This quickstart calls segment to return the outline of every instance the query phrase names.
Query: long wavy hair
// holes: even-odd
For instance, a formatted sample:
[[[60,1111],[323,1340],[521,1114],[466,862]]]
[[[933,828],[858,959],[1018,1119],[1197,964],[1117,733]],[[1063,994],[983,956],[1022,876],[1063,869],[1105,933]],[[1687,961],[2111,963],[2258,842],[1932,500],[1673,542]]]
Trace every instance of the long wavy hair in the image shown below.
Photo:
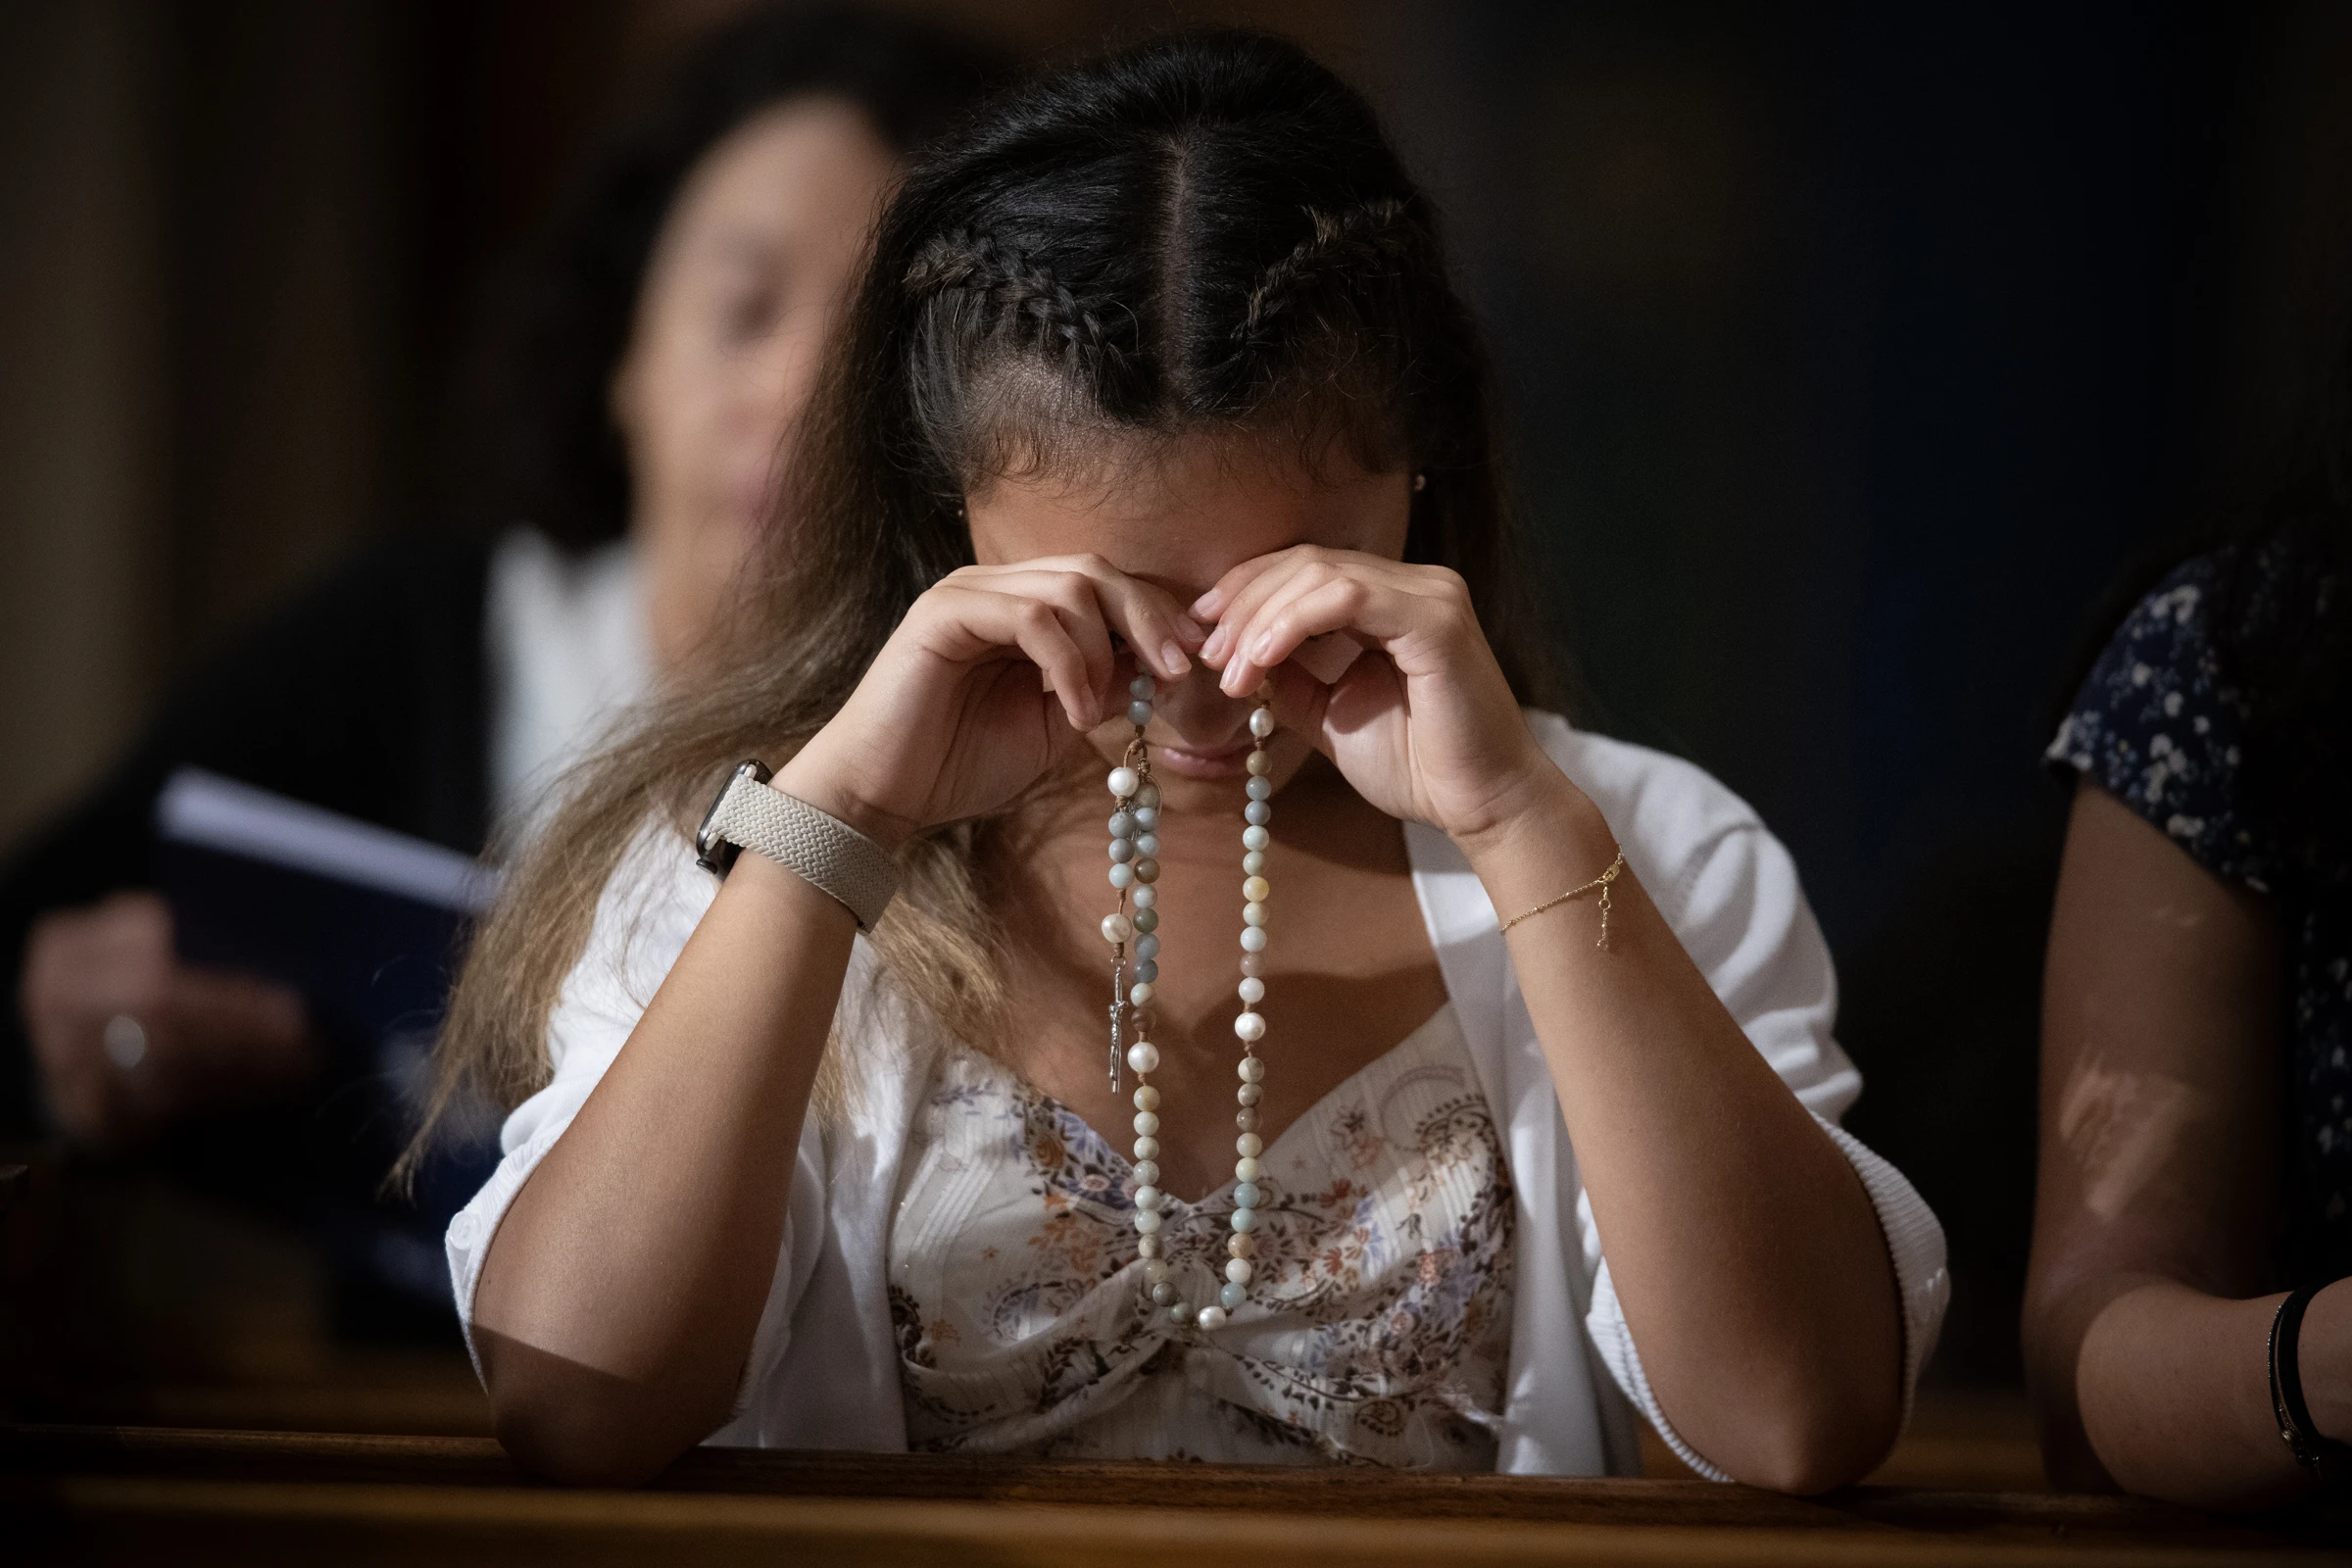
[[[917,164],[880,220],[859,291],[833,344],[782,505],[794,525],[776,530],[726,648],[728,673],[667,701],[595,762],[514,872],[466,961],[441,1041],[437,1107],[468,1088],[510,1106],[547,1082],[546,1022],[624,849],[654,817],[687,831],[729,766],[750,756],[780,765],[835,714],[917,596],[973,558],[961,501],[1013,469],[1091,462],[1115,444],[1198,437],[1296,441],[1304,455],[1341,450],[1375,471],[1416,470],[1406,556],[1457,570],[1522,701],[1547,698],[1513,571],[1492,430],[1488,366],[1472,318],[1448,280],[1434,210],[1405,173],[1364,99],[1291,43],[1222,31],[1147,42],[1011,89]],[[1001,940],[980,876],[991,823],[938,827],[903,850],[903,892],[873,935],[882,981],[981,1050],[1003,1039]],[[837,1050],[820,1078],[820,1103],[842,1087]]]

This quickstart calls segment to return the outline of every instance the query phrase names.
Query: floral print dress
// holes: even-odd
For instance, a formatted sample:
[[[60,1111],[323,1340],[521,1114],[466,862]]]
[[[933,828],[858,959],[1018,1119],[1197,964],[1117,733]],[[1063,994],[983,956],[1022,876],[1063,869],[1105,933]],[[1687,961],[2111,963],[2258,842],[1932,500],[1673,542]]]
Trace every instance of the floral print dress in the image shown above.
[[[2273,827],[2244,801],[2239,783],[2250,703],[2229,678],[2213,635],[2226,559],[2216,554],[2185,562],[2138,604],[2118,629],[2082,687],[2045,757],[2066,778],[2086,777],[2142,816],[2215,876],[2271,896],[2279,911],[2288,946],[2290,1040],[2284,1043],[2287,1144],[2281,1266],[2285,1283],[2324,1282],[2352,1273],[2352,888],[2314,880],[2282,854]],[[2271,554],[2251,561],[2254,616],[2276,613],[2276,593],[2288,558]]]
[[[1508,1353],[1514,1199],[1495,1127],[1449,1004],[1392,1051],[1342,1084],[1269,1145],[1251,1298],[1216,1331],[1171,1325],[1145,1296],[1128,1162],[1080,1117],[977,1051],[944,1054],[915,1121],[888,1253],[909,1444],[917,1449],[1298,1464],[1349,1462],[1462,1470],[1492,1469]],[[1221,1282],[1232,1184],[1192,1202],[1170,1198],[1161,1236],[1186,1299],[1209,1299]]]

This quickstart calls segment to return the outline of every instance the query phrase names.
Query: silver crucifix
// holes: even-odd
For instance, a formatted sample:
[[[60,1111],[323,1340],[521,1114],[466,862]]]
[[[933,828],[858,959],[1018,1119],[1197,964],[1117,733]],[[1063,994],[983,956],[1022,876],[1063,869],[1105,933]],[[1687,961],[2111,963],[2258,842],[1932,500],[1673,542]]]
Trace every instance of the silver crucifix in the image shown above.
[[[1123,954],[1114,957],[1112,976],[1113,994],[1108,1005],[1109,1035],[1108,1075],[1110,1088],[1114,1096],[1121,1092],[1121,1069],[1124,1053],[1124,1025],[1127,1006]]]

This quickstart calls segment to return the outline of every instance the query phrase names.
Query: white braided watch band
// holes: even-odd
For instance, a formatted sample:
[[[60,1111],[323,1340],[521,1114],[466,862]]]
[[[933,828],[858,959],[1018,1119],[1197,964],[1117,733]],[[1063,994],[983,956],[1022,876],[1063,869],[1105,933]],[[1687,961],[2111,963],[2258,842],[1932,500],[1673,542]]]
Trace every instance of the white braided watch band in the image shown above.
[[[767,785],[770,771],[758,761],[746,761],[733,770],[696,834],[697,862],[724,878],[740,848],[751,848],[789,869],[850,909],[861,931],[871,931],[896,894],[899,877],[893,858],[872,840],[821,809]]]

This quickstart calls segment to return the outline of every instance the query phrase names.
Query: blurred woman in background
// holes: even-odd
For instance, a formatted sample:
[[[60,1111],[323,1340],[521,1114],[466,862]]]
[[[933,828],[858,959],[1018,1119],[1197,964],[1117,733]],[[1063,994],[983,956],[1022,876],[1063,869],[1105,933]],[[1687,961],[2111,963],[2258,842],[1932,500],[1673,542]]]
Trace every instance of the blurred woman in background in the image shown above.
[[[2024,1324],[2028,1366],[2052,1477],[2063,1486],[2111,1486],[2209,1506],[2263,1506],[2352,1478],[2352,339],[2347,339],[2282,484],[2224,535],[2181,559],[2116,627],[2047,754],[2076,791],[2046,966],[2038,1214]]]
[[[26,847],[0,880],[0,943],[21,965],[22,1026],[0,1074],[0,1120],[24,1131],[46,1118],[74,1140],[122,1147],[178,1128],[181,1162],[290,1208],[317,1212],[322,1193],[363,1214],[404,1130],[374,1093],[335,1093],[381,1064],[329,1061],[299,995],[261,977],[196,968],[175,957],[172,912],[155,892],[154,800],[168,774],[190,764],[472,855],[526,832],[560,772],[622,708],[700,658],[722,624],[731,578],[772,514],[767,503],[817,356],[903,154],[961,111],[987,75],[973,55],[927,29],[851,13],[760,12],[706,39],[652,110],[582,170],[534,247],[495,295],[460,405],[459,492],[444,532],[399,538],[372,550],[179,692],[104,782]],[[430,1242],[419,1295],[446,1301]],[[283,1157],[288,1141],[316,1152],[308,1164]]]

